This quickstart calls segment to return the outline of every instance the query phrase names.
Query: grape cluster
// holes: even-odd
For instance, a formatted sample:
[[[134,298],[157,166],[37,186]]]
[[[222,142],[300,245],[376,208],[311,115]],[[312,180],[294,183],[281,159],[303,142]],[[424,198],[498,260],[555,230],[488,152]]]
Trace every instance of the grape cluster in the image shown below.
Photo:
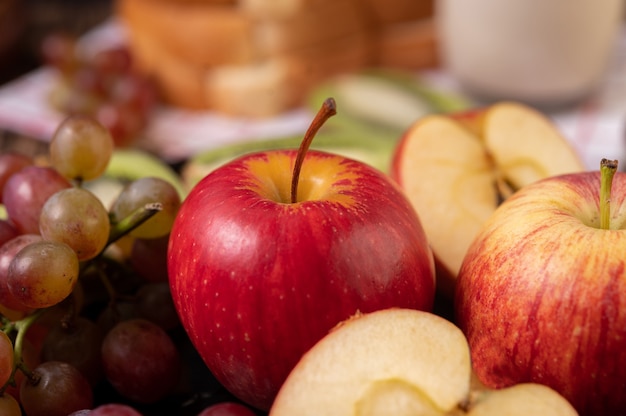
[[[157,101],[156,91],[152,83],[145,77],[133,70],[132,57],[127,47],[123,46],[112,47],[89,54],[81,52],[77,39],[73,36],[61,33],[52,33],[44,38],[41,47],[43,60],[49,66],[57,71],[59,76],[50,95],[50,102],[53,107],[66,114],[84,114],[93,116],[111,132],[116,145],[124,146],[133,142],[146,126],[150,112]]]
[[[141,415],[183,394],[189,403],[197,392],[191,388],[193,367],[202,367],[178,319],[167,280],[166,255],[169,234],[182,198],[171,183],[149,176],[129,181],[108,207],[86,185],[103,175],[115,148],[111,133],[91,116],[75,115],[69,117],[59,126],[50,143],[49,156],[44,162],[14,153],[0,154],[0,203],[4,210],[0,222],[0,416]],[[223,400],[196,401],[200,408],[186,414],[254,416],[253,410],[234,402],[226,403],[227,394]],[[221,391],[213,385],[213,393]]]

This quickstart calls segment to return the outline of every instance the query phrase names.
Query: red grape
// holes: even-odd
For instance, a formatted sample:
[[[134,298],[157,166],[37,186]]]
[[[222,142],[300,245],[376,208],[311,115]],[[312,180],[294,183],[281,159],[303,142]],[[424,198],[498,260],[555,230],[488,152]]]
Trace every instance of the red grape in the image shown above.
[[[14,363],[13,345],[12,341],[4,331],[0,331],[0,387],[4,386],[9,380],[12,374],[15,362]]]
[[[1,246],[0,247],[0,303],[11,310],[18,311],[27,312],[32,310],[32,308],[26,306],[13,295],[9,289],[8,282],[8,270],[12,260],[21,249],[30,244],[42,240],[41,236],[37,234],[22,234],[10,240]]]
[[[245,405],[234,402],[223,402],[216,404],[212,405],[206,408],[196,416],[255,416],[255,412]]]
[[[92,410],[89,416],[142,416],[139,412],[133,408],[127,405],[115,403],[111,403],[107,404],[104,404],[97,407]]]
[[[0,219],[0,247],[6,242],[17,236],[19,234],[13,223],[8,220],[4,219]]]
[[[13,152],[8,152],[0,154],[0,202],[2,202],[2,191],[6,182],[10,176],[27,166],[33,165],[33,161],[31,157],[26,155]]]
[[[82,409],[73,412],[67,416],[87,416],[91,414],[91,409]]]
[[[68,322],[60,322],[50,330],[43,344],[42,357],[43,361],[62,361],[71,364],[75,367],[85,376],[93,387],[103,378],[101,355],[101,346],[104,336],[99,326],[85,317],[79,316]]]
[[[111,329],[105,338],[102,347],[102,357],[105,374],[108,380],[120,394],[134,401],[142,403],[153,403],[169,395],[178,383],[181,369],[181,364],[178,351],[172,340],[164,330],[155,324],[144,319],[132,319],[121,322]]]
[[[78,61],[75,54],[77,41],[75,36],[66,33],[62,33],[52,33],[44,37],[41,46],[42,57],[45,63],[56,68],[66,75],[74,71],[78,64]]]
[[[31,376],[24,379],[20,389],[20,400],[27,416],[66,416],[74,411],[91,408],[93,404],[93,394],[92,387],[84,376],[74,367],[67,363],[56,361],[48,361],[41,364],[34,369]]]
[[[136,311],[138,316],[149,320],[155,323],[167,331],[171,330],[179,326],[180,322],[171,294],[168,282],[150,283],[142,285],[138,290],[136,297]]]
[[[59,73],[58,82],[51,91],[50,102],[56,108],[68,114],[85,114],[96,118],[105,128],[109,129],[116,146],[127,146],[136,140],[147,123],[151,111],[157,101],[155,87],[145,76],[133,71],[132,57],[128,48],[123,46],[101,50],[91,54],[77,54],[76,42],[61,34],[48,35],[43,43],[42,50],[47,63],[57,69]]]
[[[3,189],[2,199],[6,209],[8,217],[15,225],[20,234],[29,233],[39,234],[39,219],[42,207],[48,198],[59,190],[72,187],[71,183],[53,168],[32,165],[24,168],[10,176]]]
[[[167,265],[167,251],[169,239],[169,233],[162,237],[146,239],[136,238],[133,242],[130,254],[130,263],[135,271],[148,282],[168,282]]]

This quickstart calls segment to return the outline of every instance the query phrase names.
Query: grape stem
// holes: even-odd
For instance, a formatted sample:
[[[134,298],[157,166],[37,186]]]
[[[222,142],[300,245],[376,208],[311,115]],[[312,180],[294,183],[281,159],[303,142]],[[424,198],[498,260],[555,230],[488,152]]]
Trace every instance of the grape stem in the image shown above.
[[[112,225],[108,241],[106,246],[108,246],[133,230],[149,219],[154,215],[162,210],[162,204],[158,202],[150,203],[138,208],[129,215],[118,222],[113,224]]]
[[[29,378],[31,378],[33,373],[24,362],[22,356],[23,347],[25,334],[34,322],[41,316],[45,309],[39,309],[33,313],[17,321],[11,323],[10,327],[6,328],[4,331],[8,333],[14,330],[17,332],[14,343],[13,354],[14,352],[14,367],[8,381],[4,385],[0,387],[0,397],[9,385],[15,385],[15,375],[18,369],[24,373]]]
[[[291,203],[297,202],[297,189],[302,165],[306,154],[317,132],[329,118],[336,114],[336,105],[335,101],[332,97],[326,99],[311,123],[305,134],[298,150],[292,174],[291,189]]]
[[[613,178],[617,170],[618,164],[618,160],[610,160],[603,158],[600,164],[600,228],[606,230],[610,230],[610,209],[611,191]]]

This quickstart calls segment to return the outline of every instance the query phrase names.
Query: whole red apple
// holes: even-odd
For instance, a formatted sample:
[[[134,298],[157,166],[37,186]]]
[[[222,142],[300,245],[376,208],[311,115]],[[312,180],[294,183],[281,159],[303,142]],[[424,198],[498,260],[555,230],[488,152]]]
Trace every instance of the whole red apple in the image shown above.
[[[549,178],[527,186],[508,199],[496,210],[472,244],[462,264],[458,278],[455,302],[458,324],[466,334],[471,348],[473,364],[478,377],[489,387],[498,388],[526,381],[542,383],[555,389],[570,401],[581,415],[626,415],[626,173],[616,172],[616,162],[603,160],[601,171],[568,174]]]
[[[338,323],[359,312],[368,312],[394,306],[425,310],[432,309],[434,298],[434,260],[417,214],[402,192],[387,176],[368,165],[333,154],[307,150],[314,133],[324,120],[335,112],[334,101],[329,98],[314,121],[298,150],[276,150],[245,155],[216,169],[197,184],[185,199],[174,224],[169,242],[168,269],[173,298],[182,322],[195,346],[216,378],[232,393],[252,406],[268,410],[278,390],[303,353]]]

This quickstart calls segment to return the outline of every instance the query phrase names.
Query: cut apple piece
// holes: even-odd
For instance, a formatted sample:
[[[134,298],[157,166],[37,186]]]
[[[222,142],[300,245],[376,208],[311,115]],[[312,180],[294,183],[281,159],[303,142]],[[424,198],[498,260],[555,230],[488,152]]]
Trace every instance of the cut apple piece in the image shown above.
[[[473,403],[469,404],[468,416],[517,416],[540,415],[565,416],[577,416],[578,414],[572,405],[562,396],[554,390],[544,385],[533,383],[523,383],[499,390],[489,390],[483,391],[477,394]]]
[[[584,165],[580,157],[548,117],[533,108],[513,102],[500,102],[487,107],[466,112],[446,115],[428,115],[419,119],[406,131],[396,147],[392,163],[391,175],[400,185],[418,212],[436,258],[439,291],[451,298],[460,266],[470,244],[487,218],[491,215],[501,201],[520,188],[545,177],[584,170]]]
[[[382,414],[405,415],[442,415],[457,408],[461,402],[467,398],[470,387],[471,367],[467,342],[462,332],[451,322],[431,313],[405,309],[386,309],[366,314],[358,315],[341,324],[320,341],[302,357],[281,388],[270,412],[270,416],[293,415],[378,415]]]

